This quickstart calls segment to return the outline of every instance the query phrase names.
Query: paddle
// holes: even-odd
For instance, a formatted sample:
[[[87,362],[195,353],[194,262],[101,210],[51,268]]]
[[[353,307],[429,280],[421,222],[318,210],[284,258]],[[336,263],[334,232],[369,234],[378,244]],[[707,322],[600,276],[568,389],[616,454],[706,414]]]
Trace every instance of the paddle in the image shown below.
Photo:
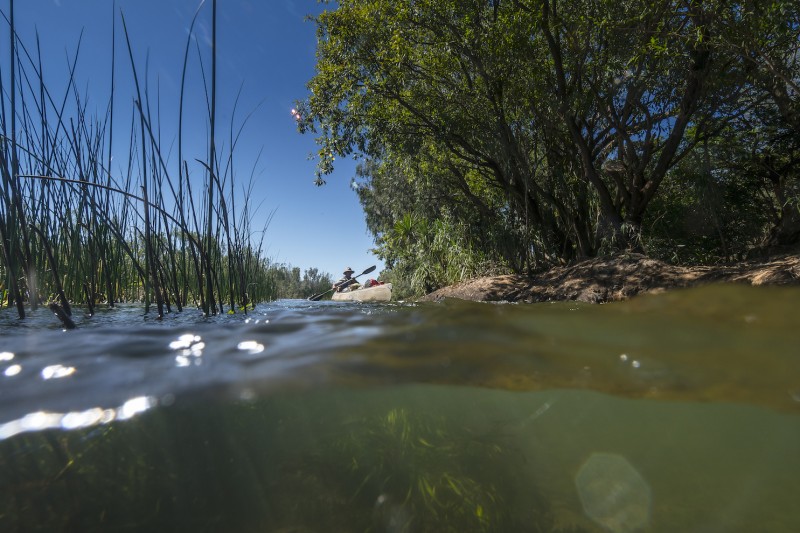
[[[376,269],[375,264],[365,270],[360,274],[356,276],[352,277],[346,282],[341,285],[341,289],[351,284],[357,278],[363,275],[370,273]],[[335,291],[338,287],[333,288],[317,295],[312,296],[307,299],[310,301],[317,301],[326,295]]]

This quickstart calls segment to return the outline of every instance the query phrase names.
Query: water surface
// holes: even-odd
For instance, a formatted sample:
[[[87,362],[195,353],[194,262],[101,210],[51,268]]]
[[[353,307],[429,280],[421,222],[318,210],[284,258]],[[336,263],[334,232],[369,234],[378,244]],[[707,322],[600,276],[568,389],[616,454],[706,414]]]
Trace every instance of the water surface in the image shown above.
[[[159,320],[144,316],[140,307],[101,309],[93,318],[76,313],[77,330],[65,332],[45,308],[22,322],[3,309],[0,322],[0,530],[341,531],[800,531],[800,453],[800,372],[795,289],[717,286],[650,296],[603,306],[566,303],[523,305],[458,302],[367,305],[293,300],[260,305],[251,313],[204,318],[191,310]]]

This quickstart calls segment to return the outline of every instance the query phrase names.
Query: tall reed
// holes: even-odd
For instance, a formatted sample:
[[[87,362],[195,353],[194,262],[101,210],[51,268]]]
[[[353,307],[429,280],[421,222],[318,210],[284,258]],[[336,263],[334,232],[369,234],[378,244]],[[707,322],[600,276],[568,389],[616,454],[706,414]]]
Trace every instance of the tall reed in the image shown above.
[[[38,35],[34,58],[15,33],[14,0],[9,0],[9,15],[5,17],[11,42],[8,79],[0,68],[0,158],[0,288],[7,296],[5,304],[16,306],[20,319],[39,304],[40,294],[68,312],[71,302],[92,308],[97,302],[142,301],[146,312],[154,301],[159,318],[174,308],[180,311],[191,301],[207,315],[223,311],[222,302],[227,302],[229,312],[245,309],[255,301],[276,297],[270,262],[263,255],[263,231],[260,243],[253,242],[251,194],[253,178],[240,201],[237,197],[233,150],[239,135],[231,121],[229,153],[221,154],[217,146],[217,1],[212,2],[211,76],[206,81],[203,55],[198,46],[198,58],[208,102],[208,141],[204,160],[198,160],[203,187],[194,187],[183,135],[184,100],[194,26],[202,12],[202,1],[193,17],[185,52],[178,105],[177,160],[173,168],[161,146],[160,94],[155,106],[150,99],[146,67],[143,79],[135,59],[133,40],[123,13],[119,12],[136,96],[132,107],[128,140],[121,141],[113,135],[119,111],[116,107],[116,3],[112,8],[110,91],[104,116],[90,117],[87,95],[81,94],[74,79],[81,44],[71,59],[64,95],[54,95],[47,85]],[[113,152],[126,155],[117,175],[111,170]]]

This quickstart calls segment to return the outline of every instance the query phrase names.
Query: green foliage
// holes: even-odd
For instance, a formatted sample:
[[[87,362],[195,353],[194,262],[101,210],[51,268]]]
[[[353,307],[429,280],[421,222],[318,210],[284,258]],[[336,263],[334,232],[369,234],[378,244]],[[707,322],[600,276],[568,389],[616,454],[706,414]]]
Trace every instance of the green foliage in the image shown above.
[[[379,237],[376,252],[386,263],[389,270],[382,275],[384,279],[393,283],[394,294],[399,298],[417,296],[443,285],[455,283],[486,272],[504,270],[508,260],[502,253],[507,252],[513,257],[517,242],[506,248],[500,246],[503,234],[513,242],[505,220],[496,218],[493,210],[484,208],[485,216],[480,216],[470,209],[469,198],[478,197],[468,190],[465,194],[453,193],[447,186],[453,181],[431,164],[403,168],[388,161],[379,164],[370,159],[359,167],[358,195],[367,215],[368,228]],[[476,172],[462,179],[463,185],[476,190],[486,185]],[[504,204],[502,196],[495,195],[494,200],[500,212]]]
[[[300,268],[282,264],[275,264],[269,266],[268,273],[276,289],[274,299],[306,299],[313,295],[321,293],[331,288],[333,281],[331,275],[327,273],[322,273],[316,268],[305,269],[301,279]]]
[[[712,263],[721,260],[735,260],[744,256],[763,235],[763,229],[769,222],[764,204],[763,183],[749,175],[725,174],[722,170],[713,173],[703,167],[702,156],[688,158],[675,169],[677,176],[666,183],[655,200],[645,222],[645,248],[649,255],[675,263],[692,264]]]
[[[318,18],[318,73],[311,81],[300,130],[318,134],[320,180],[332,170],[335,156],[367,155],[360,176],[366,180],[359,194],[379,251],[412,294],[458,278],[457,272],[501,265],[519,273],[578,258],[634,248],[684,260],[683,248],[693,250],[688,256],[705,261],[734,257],[758,242],[795,243],[800,240],[797,200],[800,10],[795,2],[650,2],[642,0],[555,3],[529,0],[503,2],[411,0],[343,0]],[[734,214],[740,209],[753,214],[746,224],[737,223]]]
[[[469,229],[465,224],[456,222],[449,217],[440,218],[430,222],[407,213],[385,237],[378,250],[382,257],[391,265],[391,281],[398,284],[397,297],[419,296],[442,286],[456,283],[492,271],[491,261],[469,242]]]

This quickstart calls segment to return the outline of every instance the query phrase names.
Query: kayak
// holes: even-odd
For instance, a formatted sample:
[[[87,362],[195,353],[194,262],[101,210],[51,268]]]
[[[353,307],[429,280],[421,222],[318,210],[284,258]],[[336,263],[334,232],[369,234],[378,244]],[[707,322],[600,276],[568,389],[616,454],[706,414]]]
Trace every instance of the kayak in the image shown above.
[[[370,302],[387,302],[391,300],[392,283],[385,283],[385,284],[373,286],[366,288],[359,288],[351,291],[347,290],[340,292],[334,292],[331,299],[335,301],[347,301]]]

